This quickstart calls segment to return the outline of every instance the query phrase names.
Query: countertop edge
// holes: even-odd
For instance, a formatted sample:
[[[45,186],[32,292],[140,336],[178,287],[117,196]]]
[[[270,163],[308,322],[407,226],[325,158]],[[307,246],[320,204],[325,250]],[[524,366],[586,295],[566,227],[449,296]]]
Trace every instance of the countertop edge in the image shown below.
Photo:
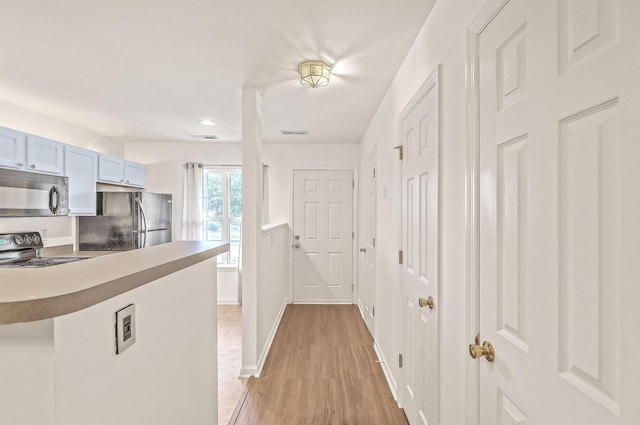
[[[66,294],[37,299],[5,302],[0,302],[0,325],[28,322],[49,319],[79,311],[147,284],[166,276],[207,260],[229,250],[229,244],[225,243],[202,251],[186,255],[164,263],[160,263],[103,283],[77,291]]]

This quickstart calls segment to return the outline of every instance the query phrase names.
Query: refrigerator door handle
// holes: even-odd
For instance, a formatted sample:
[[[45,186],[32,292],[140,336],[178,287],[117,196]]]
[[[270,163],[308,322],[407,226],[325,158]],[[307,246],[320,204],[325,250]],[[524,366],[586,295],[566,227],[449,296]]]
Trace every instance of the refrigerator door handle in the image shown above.
[[[139,198],[135,198],[135,202],[136,202],[140,210],[142,219],[143,225],[144,226],[142,230],[143,235],[143,239],[141,248],[142,248],[146,247],[147,227],[147,216],[141,201]]]

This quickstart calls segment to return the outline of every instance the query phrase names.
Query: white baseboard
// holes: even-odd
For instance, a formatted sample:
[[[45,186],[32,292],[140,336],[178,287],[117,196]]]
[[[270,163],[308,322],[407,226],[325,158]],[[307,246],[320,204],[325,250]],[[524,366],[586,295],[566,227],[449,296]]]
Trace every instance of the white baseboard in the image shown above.
[[[218,305],[240,305],[237,299],[237,298],[235,299],[218,299],[217,302]]]
[[[247,367],[242,367],[240,373],[238,377],[241,378],[247,378],[255,376],[257,376],[257,367],[255,366],[251,366]]]
[[[365,317],[364,314],[364,310],[360,299],[358,299],[356,303],[356,304],[363,319],[363,321]]]
[[[289,300],[285,298],[282,303],[281,308],[275,320],[265,345],[259,358],[258,363],[257,369],[255,375],[256,378],[259,377],[269,352],[282,318],[287,305],[289,304]]]
[[[388,364],[378,344],[377,340],[374,339],[374,349],[375,351],[390,389],[394,398],[394,400],[398,401],[397,390],[397,385],[395,380],[388,367]]]
[[[325,300],[319,299],[321,300],[295,300],[291,303],[296,304],[309,304],[314,305],[312,304],[323,305],[349,305],[353,304],[353,300],[331,300],[329,299]]]

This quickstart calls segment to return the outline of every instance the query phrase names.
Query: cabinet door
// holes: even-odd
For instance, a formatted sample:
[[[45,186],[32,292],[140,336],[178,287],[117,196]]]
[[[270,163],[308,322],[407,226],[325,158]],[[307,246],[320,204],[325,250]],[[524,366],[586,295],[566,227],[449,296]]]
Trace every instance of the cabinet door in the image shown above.
[[[56,141],[32,135],[27,135],[27,170],[31,171],[55,174],[63,174],[64,170],[64,144]]]
[[[103,182],[121,184],[124,182],[124,159],[101,154],[99,155],[98,176],[98,181]]]
[[[124,183],[129,186],[144,187],[144,182],[145,172],[144,165],[130,161],[125,161],[125,179]]]
[[[2,127],[0,127],[0,167],[19,169],[25,168],[26,156],[26,135],[18,131]]]
[[[96,152],[71,146],[65,146],[65,174],[69,179],[68,185],[69,201],[69,215],[96,215],[96,184],[98,172],[98,156]]]

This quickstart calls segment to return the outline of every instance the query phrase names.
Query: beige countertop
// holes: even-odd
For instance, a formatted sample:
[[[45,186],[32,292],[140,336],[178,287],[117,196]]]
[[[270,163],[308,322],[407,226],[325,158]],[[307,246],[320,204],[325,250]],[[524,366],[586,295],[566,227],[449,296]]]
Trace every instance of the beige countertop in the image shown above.
[[[6,324],[47,319],[71,313],[91,306],[218,255],[229,250],[229,244],[225,242],[178,241],[142,249],[99,255],[89,259],[43,268],[0,268],[0,324]],[[83,252],[71,254],[82,256]]]
[[[39,253],[41,257],[93,257],[112,254],[117,253],[123,251],[73,251],[73,244],[63,245],[51,247],[47,247],[40,249]]]

